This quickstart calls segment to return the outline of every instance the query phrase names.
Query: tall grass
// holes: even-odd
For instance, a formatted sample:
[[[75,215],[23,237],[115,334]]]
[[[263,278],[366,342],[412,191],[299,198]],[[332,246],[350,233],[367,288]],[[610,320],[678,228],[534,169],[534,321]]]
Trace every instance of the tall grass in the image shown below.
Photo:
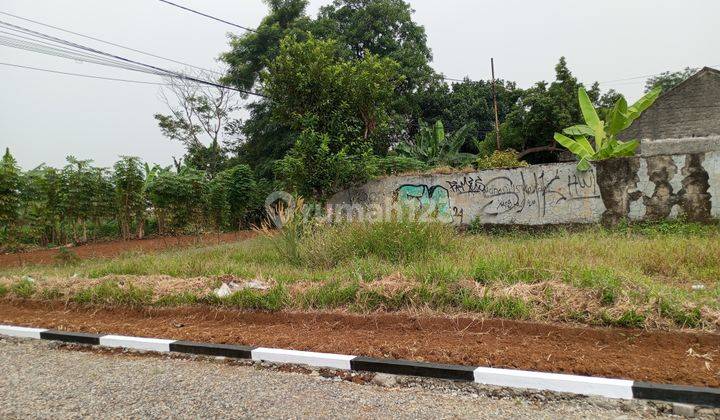
[[[239,243],[171,250],[156,254],[128,254],[112,259],[84,260],[72,265],[40,266],[0,271],[0,294],[20,297],[37,295],[29,284],[19,284],[18,279],[27,274],[36,279],[104,277],[118,275],[148,276],[162,274],[179,278],[232,276],[240,279],[271,278],[276,286],[271,293],[245,291],[222,302],[188,294],[154,297],[155,303],[167,305],[209,303],[268,310],[290,307],[311,309],[348,308],[359,310],[394,310],[424,307],[442,311],[464,310],[511,318],[563,319],[608,325],[644,326],[659,318],[671,321],[676,326],[701,327],[720,312],[720,228],[716,225],[661,225],[626,226],[612,230],[596,227],[575,231],[560,229],[536,235],[520,231],[462,234],[445,225],[408,222],[355,223],[311,226],[288,239],[278,234],[261,236]],[[147,294],[137,290],[127,297],[108,285],[105,290],[88,291],[75,299],[90,303],[147,302]]]

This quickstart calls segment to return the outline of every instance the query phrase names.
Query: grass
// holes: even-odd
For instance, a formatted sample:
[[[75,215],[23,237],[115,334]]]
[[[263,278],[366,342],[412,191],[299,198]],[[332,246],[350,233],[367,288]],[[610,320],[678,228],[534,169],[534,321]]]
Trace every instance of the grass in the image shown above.
[[[356,311],[429,309],[446,313],[473,312],[501,318],[564,321],[623,327],[677,327],[718,329],[720,321],[720,226],[667,222],[659,224],[628,225],[615,228],[554,229],[537,232],[507,229],[464,234],[439,224],[385,222],[374,224],[347,224],[306,227],[289,235],[263,235],[238,243],[170,250],[156,254],[129,253],[113,259],[84,260],[0,271],[0,296],[53,299],[62,297],[86,304],[183,306],[203,304],[260,310],[305,309],[344,309]],[[238,279],[265,279],[273,283],[269,291],[243,290],[223,299],[212,296],[210,286],[200,292],[184,290],[160,293],[143,282],[146,277],[164,275],[182,279],[232,277]],[[94,285],[71,292],[59,290],[53,280],[76,278]],[[38,279],[34,283],[23,279],[24,275]],[[117,281],[117,276],[130,276],[130,280]]]

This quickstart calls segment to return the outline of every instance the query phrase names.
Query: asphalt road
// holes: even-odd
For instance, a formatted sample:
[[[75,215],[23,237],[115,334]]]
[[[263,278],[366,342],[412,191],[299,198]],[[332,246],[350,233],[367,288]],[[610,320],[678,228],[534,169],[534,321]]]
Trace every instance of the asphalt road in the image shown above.
[[[425,418],[616,418],[655,417],[658,411],[646,403],[575,399],[556,401],[541,401],[514,396],[497,399],[470,392],[458,392],[451,386],[440,385],[429,387],[384,387],[372,384],[358,384],[306,373],[288,373],[249,366],[233,365],[216,361],[106,354],[56,348],[57,344],[36,340],[0,339],[0,418],[165,418],[169,417],[192,418]]]

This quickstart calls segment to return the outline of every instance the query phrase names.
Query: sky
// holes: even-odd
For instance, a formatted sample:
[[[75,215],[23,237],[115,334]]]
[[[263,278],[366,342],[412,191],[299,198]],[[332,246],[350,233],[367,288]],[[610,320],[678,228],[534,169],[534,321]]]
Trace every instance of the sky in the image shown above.
[[[634,100],[643,93],[644,76],[691,67],[720,66],[720,24],[720,2],[713,0],[620,0],[588,1],[566,0],[523,1],[517,0],[411,0],[415,21],[425,27],[437,71],[454,78],[486,79],[490,77],[490,57],[495,57],[496,77],[517,82],[520,87],[528,87],[540,80],[552,80],[557,59],[564,55],[573,74],[586,85],[598,80],[603,90],[614,88]],[[67,155],[93,160],[98,166],[111,166],[120,155],[140,156],[145,161],[167,165],[184,154],[181,144],[163,137],[152,115],[168,111],[159,96],[160,86],[80,78],[0,65],[0,148],[8,147],[25,170],[43,163],[62,167]],[[1,11],[202,67],[219,68],[218,55],[228,49],[227,34],[241,30],[173,7],[156,0],[2,0]],[[159,82],[157,77],[0,46],[0,62],[90,75]],[[268,10],[262,0],[173,0],[175,2],[247,27],[256,27]],[[148,63],[176,69],[177,65],[38,26],[0,13],[0,21],[16,24]],[[309,15],[315,16],[319,7],[331,1],[310,0]]]

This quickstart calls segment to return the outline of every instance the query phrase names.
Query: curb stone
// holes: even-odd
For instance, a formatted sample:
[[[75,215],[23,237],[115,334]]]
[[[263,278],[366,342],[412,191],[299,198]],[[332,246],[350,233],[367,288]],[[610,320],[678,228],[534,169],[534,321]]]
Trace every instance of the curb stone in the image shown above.
[[[635,399],[653,400],[690,405],[720,407],[720,388],[698,387],[678,385],[659,384],[637,381],[529,371],[483,367],[442,364],[402,360],[369,358],[369,357],[234,345],[206,343],[178,340],[79,333],[4,325],[0,325],[0,335],[112,347],[146,351],[179,353],[253,360],[263,362],[297,364],[343,370],[373,372],[377,373],[457,380],[510,388],[522,388],[628,400]]]

